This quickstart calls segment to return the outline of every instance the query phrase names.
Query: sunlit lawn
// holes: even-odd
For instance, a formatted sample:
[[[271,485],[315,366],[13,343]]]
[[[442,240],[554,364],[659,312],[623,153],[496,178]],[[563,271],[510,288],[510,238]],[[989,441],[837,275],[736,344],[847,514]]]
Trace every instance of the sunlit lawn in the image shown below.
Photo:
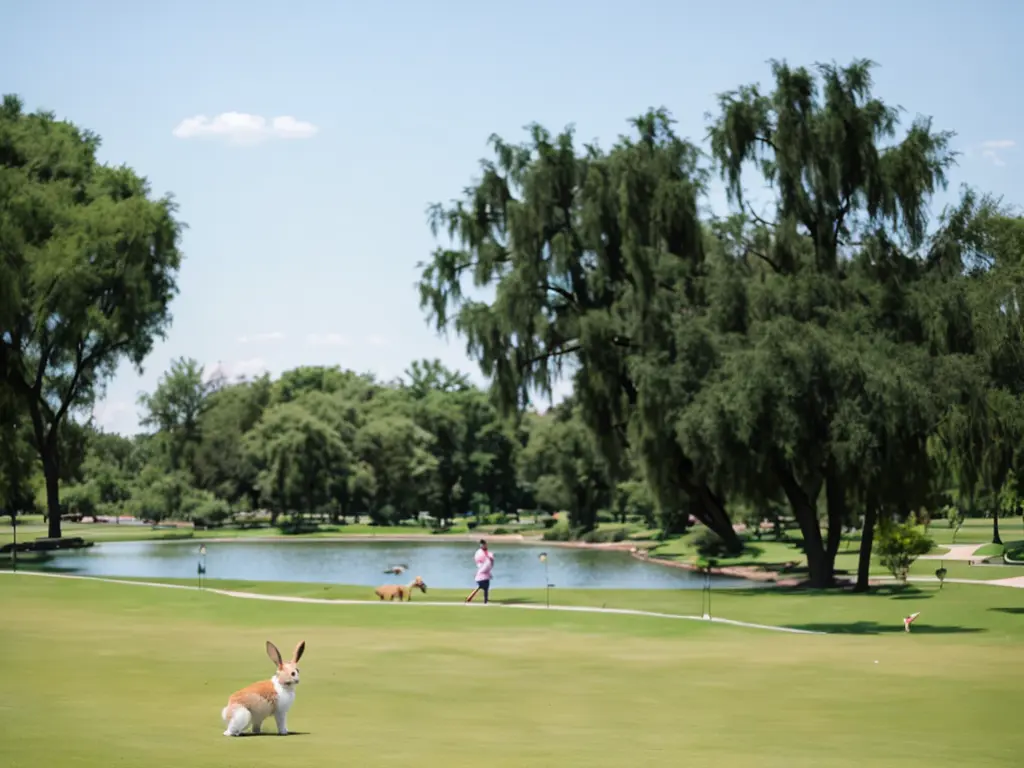
[[[834,636],[798,636],[690,621],[508,609],[398,605],[309,605],[233,599],[209,593],[38,577],[0,575],[0,644],[14,672],[0,676],[3,765],[15,768],[46,766],[279,766],[283,765],[432,766],[658,766],[683,759],[689,765],[758,766],[1018,766],[1022,742],[1014,702],[1020,693],[1020,650],[1024,637],[1024,590],[949,585],[940,593],[928,587],[886,597],[765,593],[714,594],[715,612],[733,618],[851,632]],[[269,638],[290,649],[299,638],[308,642],[298,699],[289,719],[293,737],[225,739],[219,713],[230,691],[271,674],[262,644]],[[694,612],[699,593],[559,591],[558,602]],[[263,591],[353,596],[363,589],[268,584]],[[913,634],[902,633],[898,618],[911,610],[923,611]],[[544,593],[521,592],[503,597],[540,602]]]
[[[769,534],[760,540],[749,540],[745,550],[740,556],[716,558],[719,566],[753,566],[777,570],[786,563],[795,563],[800,567],[807,562],[798,545],[798,533],[790,531],[789,540],[777,541]],[[652,555],[657,558],[694,563],[698,557],[694,542],[696,532],[658,543],[652,550]],[[966,520],[956,539],[956,544],[971,544],[982,545],[991,541],[992,520]],[[851,574],[856,573],[860,535],[845,535],[841,544],[837,558],[837,570]],[[1003,575],[995,575],[997,569],[985,569],[994,572],[981,576],[973,567],[969,575],[959,573],[960,566],[967,567],[966,562],[944,561],[950,577],[954,577],[953,568],[959,570],[955,577],[985,579],[1024,575],[1024,570],[1010,567],[998,569]],[[940,555],[948,551],[947,547],[952,544],[952,531],[944,521],[938,521],[929,527],[928,535],[937,543],[931,554]],[[1001,529],[1003,541],[1008,544],[1024,539],[1019,520],[1012,518],[1004,521]],[[940,563],[930,560],[917,561],[912,569],[912,575],[933,575]],[[1003,548],[992,545],[980,548],[979,557],[999,555]],[[884,575],[888,572],[875,558],[872,563],[872,575]]]

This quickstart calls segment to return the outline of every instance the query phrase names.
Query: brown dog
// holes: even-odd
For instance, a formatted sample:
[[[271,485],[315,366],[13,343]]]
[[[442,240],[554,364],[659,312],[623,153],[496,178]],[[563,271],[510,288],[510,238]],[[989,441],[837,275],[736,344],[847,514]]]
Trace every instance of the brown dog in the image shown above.
[[[392,601],[397,598],[400,601],[411,601],[411,597],[413,590],[417,588],[425,594],[427,591],[427,586],[421,577],[417,576],[414,580],[407,585],[384,585],[376,588],[375,593],[382,601],[386,599]]]

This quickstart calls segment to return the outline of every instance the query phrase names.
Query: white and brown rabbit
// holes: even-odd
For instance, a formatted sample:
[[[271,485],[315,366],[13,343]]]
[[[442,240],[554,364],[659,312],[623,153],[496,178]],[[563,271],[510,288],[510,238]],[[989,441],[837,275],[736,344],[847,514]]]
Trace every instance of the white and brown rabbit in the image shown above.
[[[266,646],[267,654],[277,666],[277,672],[270,680],[254,683],[232,694],[227,705],[222,711],[222,718],[226,725],[225,736],[238,736],[251,724],[253,734],[259,734],[264,720],[272,715],[275,719],[279,735],[287,735],[286,719],[295,699],[295,688],[300,682],[298,663],[304,652],[305,641],[299,643],[290,662],[284,662],[278,648],[268,640]]]

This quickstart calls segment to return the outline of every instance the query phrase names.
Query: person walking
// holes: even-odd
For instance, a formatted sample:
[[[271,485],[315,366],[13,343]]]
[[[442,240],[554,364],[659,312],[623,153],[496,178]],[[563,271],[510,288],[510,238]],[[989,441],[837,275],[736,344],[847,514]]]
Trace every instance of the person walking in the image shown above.
[[[492,571],[494,563],[494,554],[488,550],[488,546],[485,540],[481,539],[479,542],[479,548],[473,557],[477,567],[476,579],[476,587],[465,600],[467,604],[472,601],[479,591],[483,591],[484,602],[486,605],[489,601],[489,590]]]

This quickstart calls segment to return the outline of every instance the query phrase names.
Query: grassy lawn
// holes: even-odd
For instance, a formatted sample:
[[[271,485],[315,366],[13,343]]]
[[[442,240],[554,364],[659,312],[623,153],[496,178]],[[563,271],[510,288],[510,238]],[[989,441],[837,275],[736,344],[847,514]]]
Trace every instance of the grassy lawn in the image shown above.
[[[766,536],[762,541],[750,540],[744,552],[740,556],[716,558],[719,566],[750,566],[779,571],[785,564],[798,563],[795,572],[800,573],[807,560],[799,548],[796,533],[791,532],[792,539],[780,542]],[[694,531],[683,536],[673,538],[652,547],[650,551],[653,557],[672,561],[693,562],[699,558],[693,541],[698,534]],[[957,539],[957,544],[980,544],[991,540],[991,520],[967,520]],[[844,537],[836,559],[837,570],[852,575],[856,574],[858,558],[859,536]],[[944,554],[951,543],[951,531],[947,527],[936,524],[930,527],[929,534],[938,543],[929,554]],[[1006,567],[1001,575],[989,574],[979,577],[973,568],[969,575],[955,574],[956,578],[969,578],[988,579],[1024,575],[1021,571]],[[937,561],[924,560],[916,562],[911,575],[932,575],[939,566]],[[986,544],[979,549],[978,557],[1002,554],[1003,545]],[[1003,538],[1010,544],[1021,536],[1021,532],[1007,524],[1003,529]],[[887,575],[886,569],[874,558],[871,570],[872,575]],[[954,577],[953,568],[967,567],[966,563],[946,562],[949,577]]]
[[[588,766],[659,765],[681,758],[694,765],[821,766],[1018,765],[1022,743],[1015,710],[1005,702],[1019,693],[1019,648],[1024,636],[1024,591],[951,585],[940,594],[927,590],[887,596],[826,596],[773,593],[716,594],[717,612],[732,617],[848,630],[840,636],[798,636],[703,623],[625,616],[398,605],[370,607],[264,603],[195,592],[47,578],[0,576],[0,643],[19,671],[2,677],[5,765],[13,767],[127,765],[216,767],[344,764],[362,766],[478,766],[482,760],[496,768],[530,765]],[[294,737],[224,739],[219,714],[229,692],[271,673],[262,645],[268,637],[289,650],[299,638],[308,641],[297,702],[288,721]],[[673,595],[645,592],[595,593],[561,591],[559,602],[629,601],[631,607],[672,607]],[[924,611],[912,635],[900,631],[897,618],[912,609]],[[261,585],[283,593],[312,588],[293,585]],[[537,592],[519,594],[520,599],[542,600]]]

